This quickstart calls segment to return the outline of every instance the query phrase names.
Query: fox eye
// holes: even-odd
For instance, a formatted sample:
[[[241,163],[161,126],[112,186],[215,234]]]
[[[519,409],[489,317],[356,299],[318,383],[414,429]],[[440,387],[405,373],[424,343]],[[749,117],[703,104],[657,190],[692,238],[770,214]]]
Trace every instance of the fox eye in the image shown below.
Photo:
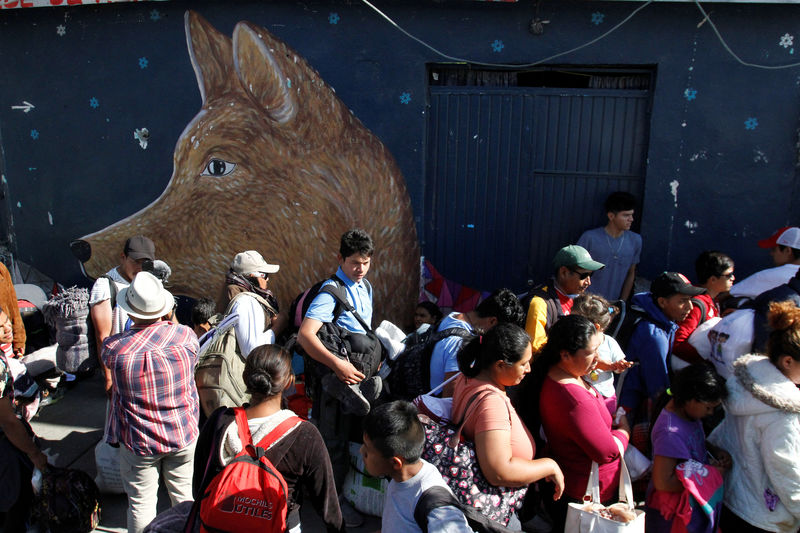
[[[236,164],[219,159],[211,159],[203,171],[201,175],[206,176],[222,177],[228,175],[236,168]]]

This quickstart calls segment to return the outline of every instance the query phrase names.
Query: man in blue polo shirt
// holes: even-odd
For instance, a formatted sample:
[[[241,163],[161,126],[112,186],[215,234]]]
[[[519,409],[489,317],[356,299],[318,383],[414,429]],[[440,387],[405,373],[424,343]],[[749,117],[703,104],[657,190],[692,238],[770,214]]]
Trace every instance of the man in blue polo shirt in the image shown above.
[[[365,278],[369,270],[374,249],[371,237],[364,230],[354,229],[342,235],[338,257],[339,267],[336,273],[337,281],[329,280],[321,288],[331,285],[340,285],[339,294],[344,293],[348,302],[362,320],[364,324],[352,313],[345,310],[335,317],[337,302],[334,296],[321,290],[310,304],[298,332],[298,342],[308,356],[331,371],[322,377],[320,390],[315,391],[312,414],[326,443],[333,467],[337,490],[340,494],[349,466],[348,441],[360,439],[361,433],[361,419],[369,410],[369,403],[377,397],[381,389],[381,379],[377,376],[368,376],[354,365],[349,354],[346,358],[333,353],[325,346],[317,335],[325,324],[333,323],[351,333],[366,334],[372,320],[372,287]],[[348,526],[355,527],[358,519],[343,506],[343,514]]]

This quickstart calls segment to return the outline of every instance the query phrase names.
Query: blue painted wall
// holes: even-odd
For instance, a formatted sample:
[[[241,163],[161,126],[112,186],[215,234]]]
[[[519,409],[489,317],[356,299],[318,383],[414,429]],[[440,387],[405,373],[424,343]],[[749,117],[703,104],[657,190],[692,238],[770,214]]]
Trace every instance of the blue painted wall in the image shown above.
[[[18,257],[65,284],[85,283],[67,247],[69,240],[104,227],[147,205],[161,193],[172,173],[172,151],[179,134],[200,107],[200,97],[185,47],[183,12],[194,8],[227,36],[240,19],[263,25],[303,55],[361,120],[388,146],[404,172],[419,226],[424,209],[426,64],[445,60],[397,31],[358,1],[275,2],[149,2],[82,7],[0,10],[0,135]],[[800,224],[800,188],[797,177],[800,68],[766,70],[741,66],[725,51],[710,27],[693,4],[653,3],[604,40],[552,61],[559,64],[655,65],[657,69],[641,230],[645,238],[641,273],[649,278],[666,268],[692,273],[693,258],[704,248],[720,248],[735,257],[739,276],[770,265],[768,256],[754,244],[782,225]],[[560,0],[543,4],[541,17],[550,21],[541,37],[527,31],[533,11],[530,1],[508,6],[473,2],[379,2],[383,9],[407,30],[450,55],[486,62],[529,63],[575,47],[611,29],[640,4]],[[773,66],[800,61],[800,6],[715,4],[711,16],[731,47],[747,61]],[[145,151],[132,136],[135,128],[149,129],[150,141]],[[10,108],[25,101],[36,105],[30,112]]]

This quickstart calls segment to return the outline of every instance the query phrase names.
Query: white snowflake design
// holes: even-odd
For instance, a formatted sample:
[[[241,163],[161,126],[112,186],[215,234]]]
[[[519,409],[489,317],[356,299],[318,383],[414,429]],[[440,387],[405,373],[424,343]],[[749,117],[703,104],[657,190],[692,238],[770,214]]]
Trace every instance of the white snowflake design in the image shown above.
[[[708,470],[706,465],[697,461],[690,459],[676,466],[677,469],[683,471],[685,478],[694,478],[694,480],[698,486],[702,486],[706,477],[708,476]]]
[[[792,46],[793,46],[793,35],[786,33],[780,39],[779,46],[780,46],[786,49]]]
[[[56,33],[60,36],[64,36],[66,32],[66,27],[63,25],[58,25],[56,31]]]

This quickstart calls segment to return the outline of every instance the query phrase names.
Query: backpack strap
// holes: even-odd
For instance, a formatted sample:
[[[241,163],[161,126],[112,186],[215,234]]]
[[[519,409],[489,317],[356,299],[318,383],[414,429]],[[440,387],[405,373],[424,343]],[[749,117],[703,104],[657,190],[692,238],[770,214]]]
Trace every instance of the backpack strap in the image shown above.
[[[296,416],[291,416],[279,424],[258,442],[257,447],[267,450],[288,431],[294,427],[303,420]]]
[[[109,300],[111,307],[112,313],[116,305],[118,289],[114,280],[107,274],[99,277],[104,278],[108,280],[110,295]]]
[[[546,327],[548,331],[563,313],[558,295],[554,286],[553,289],[553,297],[545,298],[546,310]]]
[[[453,336],[457,336],[462,338],[466,338],[474,335],[466,329],[461,327],[452,327],[444,330],[435,332],[431,337],[429,341],[431,343],[436,343],[449,337]]]
[[[247,453],[247,447],[253,445],[252,438],[245,410],[243,407],[235,407],[234,410],[236,426],[237,424],[238,435],[242,444],[242,449],[236,457],[239,457]]]
[[[441,486],[432,486],[422,492],[415,505],[413,513],[414,519],[423,533],[428,533],[428,516],[431,511],[440,507],[451,506],[461,509],[461,505],[449,490]]]
[[[263,306],[266,310],[276,316],[278,313],[267,300],[255,293],[247,291],[236,294],[228,304],[224,313],[226,317],[230,314],[232,309],[235,302],[244,297],[248,296],[253,298]]]
[[[365,330],[366,332],[370,333],[374,332],[371,328],[358,313],[352,304],[348,301],[344,292],[344,286],[341,281],[342,280],[335,280],[335,289],[333,285],[325,285],[320,289],[320,293],[324,292],[330,294],[344,310],[351,313]],[[334,322],[339,319],[334,310]]]
[[[510,529],[482,515],[479,510],[471,506],[462,504],[448,489],[442,486],[432,486],[425,490],[418,499],[414,509],[414,518],[423,533],[428,533],[428,515],[435,509],[446,506],[451,506],[461,511],[464,515],[470,528],[480,533],[511,533]]]
[[[701,311],[701,316],[698,325],[703,323],[707,320],[708,316],[708,309],[705,303],[701,299],[692,297],[691,302],[694,306],[698,307]]]
[[[455,448],[461,440],[461,434],[464,426],[469,417],[474,411],[474,409],[478,404],[477,400],[485,398],[494,393],[492,390],[482,390],[475,393],[468,399],[465,405],[464,413],[460,422],[454,425],[456,426],[455,431],[448,440],[447,443],[451,448]]]

